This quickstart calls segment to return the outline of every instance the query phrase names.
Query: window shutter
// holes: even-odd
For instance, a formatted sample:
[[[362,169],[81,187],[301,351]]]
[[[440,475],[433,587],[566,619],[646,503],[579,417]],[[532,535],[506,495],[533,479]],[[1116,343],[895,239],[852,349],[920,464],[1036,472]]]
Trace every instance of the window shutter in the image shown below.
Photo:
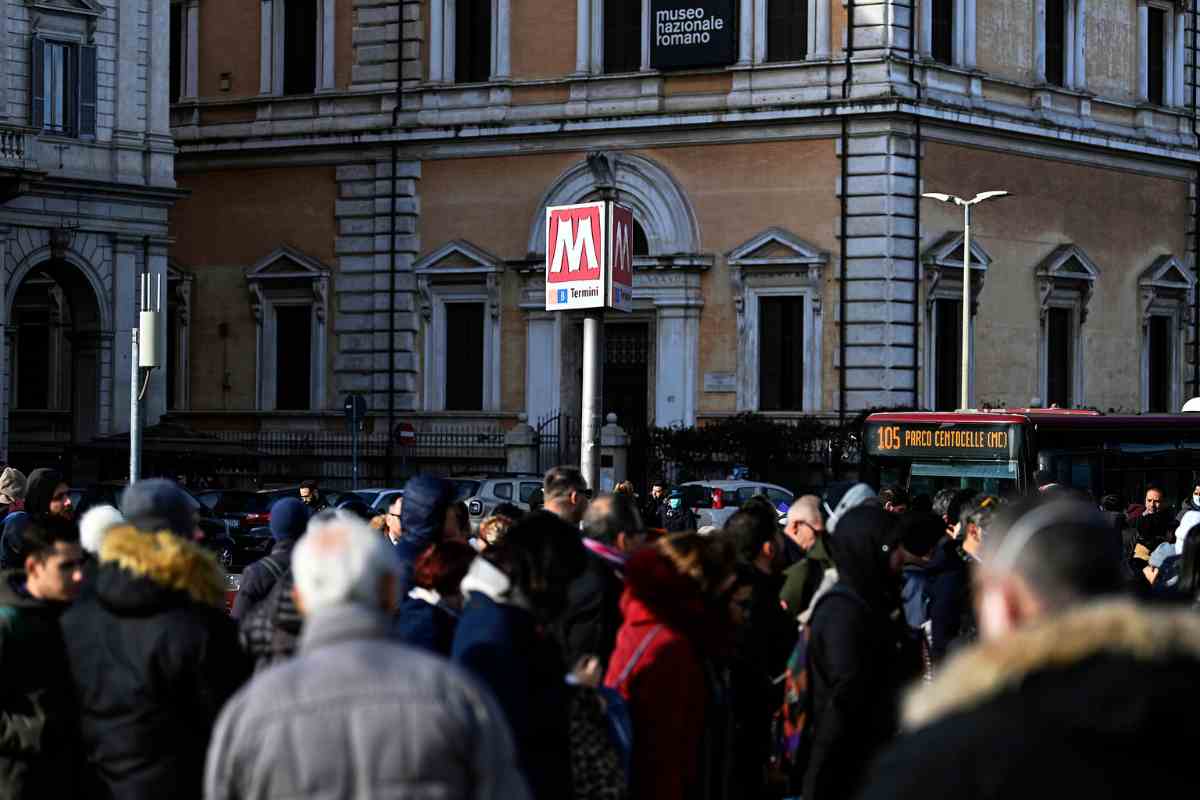
[[[95,137],[97,121],[97,53],[95,45],[84,45],[79,47],[78,70],[79,92],[78,132],[79,136]]]
[[[44,48],[44,41],[34,36],[31,41],[31,65],[30,69],[31,83],[30,93],[31,101],[30,108],[31,126],[37,130],[41,130],[43,126],[44,81],[43,76]]]

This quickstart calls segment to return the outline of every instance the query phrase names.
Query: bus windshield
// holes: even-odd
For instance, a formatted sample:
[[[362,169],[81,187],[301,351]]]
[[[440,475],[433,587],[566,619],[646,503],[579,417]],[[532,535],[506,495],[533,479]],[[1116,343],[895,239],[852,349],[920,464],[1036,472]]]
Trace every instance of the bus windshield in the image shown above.
[[[993,462],[914,462],[911,467],[909,489],[912,494],[927,494],[931,497],[944,488],[971,488],[991,495],[1004,496],[1016,493],[1018,488],[1017,477],[1018,471],[1016,462],[997,463]]]

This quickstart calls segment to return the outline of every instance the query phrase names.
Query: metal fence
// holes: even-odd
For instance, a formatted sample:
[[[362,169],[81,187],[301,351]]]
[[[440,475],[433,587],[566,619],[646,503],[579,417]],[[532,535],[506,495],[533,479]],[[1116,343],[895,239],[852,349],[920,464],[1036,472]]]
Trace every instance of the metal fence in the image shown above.
[[[330,488],[349,488],[352,482],[354,446],[349,432],[318,431],[314,432],[279,431],[241,432],[227,431],[215,434],[221,440],[235,442],[258,452],[257,475],[223,476],[241,483],[252,482],[261,485],[294,483],[307,478],[317,479]],[[392,447],[392,482],[396,483],[416,472],[434,472],[451,475],[503,470],[506,460],[503,429],[494,425],[459,425],[417,430],[415,443],[407,446],[397,444]],[[359,486],[381,484],[387,477],[389,442],[386,432],[358,436]]]

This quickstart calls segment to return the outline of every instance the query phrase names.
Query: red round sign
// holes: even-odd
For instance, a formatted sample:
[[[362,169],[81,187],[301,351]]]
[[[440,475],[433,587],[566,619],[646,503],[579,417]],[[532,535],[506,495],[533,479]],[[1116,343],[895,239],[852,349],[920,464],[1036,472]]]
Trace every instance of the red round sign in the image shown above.
[[[412,423],[402,422],[397,424],[394,432],[394,436],[397,443],[403,445],[414,445],[416,442],[416,433]]]

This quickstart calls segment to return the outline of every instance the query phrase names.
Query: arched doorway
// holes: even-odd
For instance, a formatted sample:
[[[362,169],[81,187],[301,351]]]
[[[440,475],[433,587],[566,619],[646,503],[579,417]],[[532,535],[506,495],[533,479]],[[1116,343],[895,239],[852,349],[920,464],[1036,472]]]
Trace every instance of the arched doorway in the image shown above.
[[[29,468],[54,464],[70,470],[69,454],[75,445],[89,442],[100,432],[102,367],[106,346],[103,317],[96,291],[79,267],[65,260],[50,258],[37,264],[24,275],[13,293],[6,331],[9,399],[9,462]]]

